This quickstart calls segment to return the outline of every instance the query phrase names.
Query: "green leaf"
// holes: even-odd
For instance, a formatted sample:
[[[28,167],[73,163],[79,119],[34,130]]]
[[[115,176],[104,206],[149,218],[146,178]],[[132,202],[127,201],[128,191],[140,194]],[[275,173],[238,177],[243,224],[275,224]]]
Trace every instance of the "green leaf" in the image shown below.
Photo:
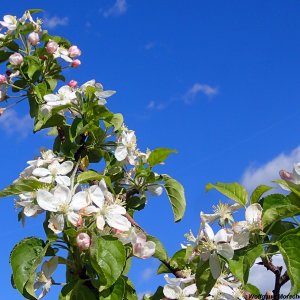
[[[172,207],[175,222],[177,222],[181,220],[182,219],[185,212],[186,204],[185,196],[183,187],[179,182],[165,174],[162,176],[165,182],[164,187],[166,191]]]
[[[124,119],[122,114],[118,113],[116,114],[114,114],[111,119],[107,120],[106,123],[108,123],[110,125],[114,126],[114,131],[116,131],[120,129],[124,122]]]
[[[170,266],[175,269],[183,269],[185,266],[186,268],[187,263],[185,257],[186,259],[186,251],[185,249],[181,249],[175,253],[169,261]],[[159,267],[157,271],[157,274],[170,273],[170,269],[164,264],[162,263]]]
[[[248,195],[246,189],[238,183],[224,183],[218,182],[215,184],[208,183],[206,186],[206,191],[208,191],[214,188],[215,189],[227,197],[244,206],[246,206],[248,200]]]
[[[4,62],[4,61],[8,60],[8,59],[10,56],[11,54],[12,56],[13,52],[2,51],[1,49],[0,54],[0,63]]]
[[[300,186],[292,182],[287,181],[279,179],[280,180],[276,180],[273,182],[279,183],[277,184],[282,185],[286,187],[295,194],[299,197],[300,197]]]
[[[19,179],[18,181],[2,190],[0,193],[0,198],[9,196],[16,195],[26,192],[32,192],[37,190],[38,189],[46,188],[49,187],[49,184],[43,183],[39,181],[32,179]]]
[[[300,214],[300,204],[299,197],[292,193],[286,196],[279,194],[273,194],[268,196],[264,198],[263,205],[263,213],[262,222],[264,228],[282,219],[295,216]]]
[[[298,235],[288,235],[279,242],[277,244],[282,255],[286,266],[288,275],[291,281],[291,289],[290,294],[293,295],[300,293],[300,236]]]
[[[23,240],[15,246],[11,253],[10,258],[10,263],[12,267],[13,275],[13,280],[17,289],[18,289],[21,294],[26,296],[26,298],[31,299],[36,299],[35,295],[26,295],[26,293],[25,287],[28,281],[32,275],[32,271],[36,269],[42,258],[41,256],[44,252],[44,242],[40,239],[32,237],[31,238],[27,238]]]
[[[151,300],[160,300],[165,298],[163,291],[163,287],[161,286],[159,286],[154,294],[149,298],[144,298],[148,300],[148,299]]]
[[[94,269],[99,275],[100,287],[100,291],[112,286],[120,276],[122,272],[126,262],[126,252],[125,248],[121,242],[117,239],[110,236],[99,237],[93,236],[92,243],[90,250],[91,258],[91,263]]]
[[[120,277],[113,286],[109,289],[102,292],[99,298],[99,300],[117,300],[124,299],[125,292],[125,288],[126,286],[124,278]]]
[[[25,58],[24,56],[24,61],[28,63],[28,67],[27,74],[30,79],[32,79],[34,75],[37,71],[41,69],[41,65],[40,61],[37,57],[33,56],[26,56]]]
[[[248,284],[245,285],[241,288],[244,290],[248,292],[252,295],[258,296],[261,295],[260,291],[257,287],[253,285],[248,283]]]
[[[252,193],[250,199],[250,203],[253,204],[258,202],[263,194],[268,191],[272,189],[272,187],[264,185],[259,185],[259,186],[255,188],[255,189]]]
[[[264,250],[262,245],[261,244],[247,250],[243,250],[235,251],[235,253],[233,259],[228,261],[229,267],[231,272],[241,281],[243,285],[247,283],[249,275],[250,268],[251,268],[257,258],[262,255]]]
[[[158,148],[154,150],[150,153],[148,160],[148,164],[149,162],[150,167],[154,167],[153,166],[161,163],[164,162],[171,153],[176,153],[176,150],[174,150],[166,148]]]
[[[98,297],[96,297],[96,293],[93,292],[90,287],[87,287],[82,280],[77,280],[79,281],[69,283],[63,287],[59,296],[59,300],[98,300]]]
[[[18,92],[22,89],[24,89],[27,85],[27,84],[26,80],[20,79],[21,80],[16,80],[13,84],[12,91],[14,92]]]
[[[166,250],[163,245],[158,239],[153,236],[149,235],[147,235],[147,241],[152,241],[156,244],[155,251],[154,255],[152,255],[160,260],[167,261],[168,259],[168,255],[166,251]]]
[[[200,261],[197,268],[196,275],[196,285],[200,296],[202,300],[203,299],[208,296],[211,290],[214,286],[216,282],[216,279],[214,279],[211,273],[210,267],[209,265],[209,261],[204,262]]]
[[[31,15],[36,13],[43,12],[45,11],[41,9],[29,9],[26,11],[29,11]]]
[[[63,126],[65,123],[65,118],[64,116],[59,114],[54,114],[56,115],[50,115],[49,118],[38,120],[37,121],[34,126],[34,132],[36,132],[40,130],[45,128],[49,128],[57,126]]]
[[[77,180],[78,183],[88,183],[94,180],[100,180],[104,177],[103,176],[96,172],[91,170],[88,170],[78,175]]]

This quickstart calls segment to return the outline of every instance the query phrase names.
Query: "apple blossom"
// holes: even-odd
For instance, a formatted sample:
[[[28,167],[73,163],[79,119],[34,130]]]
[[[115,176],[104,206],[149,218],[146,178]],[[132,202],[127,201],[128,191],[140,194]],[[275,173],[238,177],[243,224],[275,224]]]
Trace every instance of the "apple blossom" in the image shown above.
[[[142,232],[139,233],[134,235],[133,238],[132,242],[133,248],[133,255],[140,258],[145,259],[149,258],[150,257],[155,253],[156,245],[153,241],[147,241],[147,239],[146,235]]]
[[[75,68],[80,66],[81,65],[81,61],[78,59],[76,59],[72,61],[71,66]]]
[[[81,55],[81,50],[75,45],[72,46],[68,49],[69,55],[72,59],[73,58],[77,57]]]
[[[15,16],[10,15],[6,15],[3,17],[3,21],[0,21],[0,24],[4,27],[5,27],[10,31],[14,31],[17,27],[17,20]]]
[[[19,195],[19,199],[15,202],[16,208],[22,208],[22,211],[25,216],[30,217],[37,215],[37,213],[38,213],[42,211],[40,207],[35,203],[36,197],[36,193],[34,192],[26,192],[28,193],[21,194]]]
[[[90,236],[86,233],[81,233],[77,235],[76,240],[77,246],[78,246],[80,250],[85,250],[89,249],[91,242]]]
[[[50,40],[47,44],[46,47],[46,51],[50,54],[54,54],[56,52],[59,47],[59,45],[55,42]]]
[[[41,271],[42,272],[37,273],[37,275],[34,284],[34,290],[36,291],[42,288],[42,292],[41,293],[38,297],[37,299],[41,299],[48,293],[53,282],[52,281],[52,275],[55,271],[58,265],[58,257],[54,255],[49,261],[45,261],[42,266]]]
[[[12,54],[9,58],[9,62],[12,64],[10,65],[14,65],[17,66],[22,64],[23,62],[23,57],[22,55],[18,53],[16,53]]]
[[[78,86],[78,82],[74,80],[70,80],[68,84],[68,86],[72,88],[76,88]]]
[[[68,175],[72,170],[74,165],[72,161],[66,161],[60,164],[59,162],[55,160],[46,168],[42,167],[39,167],[33,170],[32,175],[38,177],[39,177],[39,181],[47,183],[51,183],[54,181],[59,184],[65,185],[66,186],[70,186],[71,182],[69,177],[65,175]]]
[[[0,84],[2,84],[7,83],[7,79],[5,75],[0,75]]]
[[[54,58],[61,58],[65,61],[68,62],[72,62],[73,60],[69,57],[69,53],[68,50],[63,47],[58,47],[56,51],[53,54]]]
[[[40,41],[39,34],[36,32],[31,32],[28,36],[28,40],[31,45],[36,46],[39,42]]]

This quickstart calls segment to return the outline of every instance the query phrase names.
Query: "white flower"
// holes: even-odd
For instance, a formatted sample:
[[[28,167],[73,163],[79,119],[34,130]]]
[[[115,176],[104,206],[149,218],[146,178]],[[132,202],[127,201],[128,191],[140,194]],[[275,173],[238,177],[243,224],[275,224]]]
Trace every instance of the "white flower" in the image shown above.
[[[257,203],[251,205],[246,208],[245,215],[246,221],[242,221],[233,223],[232,229],[234,234],[233,235],[231,242],[231,246],[235,249],[240,249],[246,247],[249,243],[250,232],[253,231],[262,229],[262,221],[261,223],[262,215],[262,207]]]
[[[71,224],[75,226],[77,225],[80,218],[79,211],[88,206],[89,202],[86,191],[81,191],[73,195],[73,194],[69,188],[64,186],[59,185],[55,189],[53,193],[41,189],[37,191],[37,201],[40,207],[46,211],[54,212],[60,214],[53,216],[52,221],[50,218],[49,226],[53,231],[57,233],[63,231],[63,217],[59,215],[65,215]]]
[[[55,59],[56,58],[60,58],[59,57],[66,61],[67,62],[71,62],[69,63],[73,62],[73,59],[69,57],[69,53],[68,50],[63,47],[59,46],[61,47],[58,47],[56,51],[55,51],[53,55]]]
[[[17,20],[15,16],[10,15],[6,15],[3,17],[3,21],[0,21],[0,24],[4,27],[5,27],[10,31],[14,31],[16,29],[17,25]]]
[[[132,225],[124,215],[126,214],[126,210],[124,207],[117,204],[111,203],[107,201],[112,195],[104,187],[103,181],[102,184],[102,189],[98,186],[91,186],[89,189],[89,197],[94,205],[85,208],[84,213],[88,215],[96,215],[96,225],[99,230],[103,230],[106,223],[111,227],[123,231],[128,231]]]
[[[129,130],[124,126],[122,132],[117,141],[119,145],[116,147],[115,152],[115,156],[118,161],[122,161],[126,159],[127,158],[129,163],[134,166],[136,157],[135,153],[137,145],[136,144],[136,139],[135,132],[131,130]]]
[[[51,110],[54,107],[69,104],[73,101],[76,100],[76,94],[67,84],[59,89],[57,94],[49,94],[44,96],[44,100],[46,101],[46,107],[44,108],[47,108]]]
[[[34,285],[34,290],[36,291],[42,287],[42,291],[38,298],[39,299],[43,298],[49,291],[52,284],[52,280],[51,276],[55,271],[57,267],[58,263],[58,258],[59,257],[55,256],[50,259],[50,260],[43,263],[41,272],[37,273],[37,276]]]
[[[232,235],[228,230],[224,229],[219,230],[215,236],[211,227],[207,223],[203,223],[204,228],[200,231],[199,242],[198,248],[200,252],[200,256],[203,261],[207,261],[209,258],[209,263],[212,275],[216,280],[220,276],[221,272],[220,262],[217,254],[221,255],[227,259],[232,259],[234,254],[234,250],[230,243]]]
[[[155,253],[156,245],[153,241],[147,241],[147,238],[145,234],[141,232],[139,233],[134,235],[132,240],[133,250],[133,255],[140,258],[145,259],[150,257]]]
[[[157,184],[151,184],[153,185],[149,185],[148,184],[147,189],[150,193],[151,195],[156,196],[160,196],[162,194],[163,190],[162,186],[161,186]]]
[[[51,183],[54,181],[59,184],[67,186],[70,186],[70,178],[66,175],[70,173],[72,170],[74,165],[72,161],[66,161],[60,164],[57,160],[55,160],[46,168],[41,167],[33,170],[32,175],[39,177],[39,181],[47,183]]]
[[[19,193],[19,198],[16,202],[15,204],[17,208],[22,208],[23,212],[25,216],[29,217],[37,215],[37,213],[41,211],[41,208],[34,202],[36,198],[36,193],[34,192],[26,192],[28,193],[20,194]]]

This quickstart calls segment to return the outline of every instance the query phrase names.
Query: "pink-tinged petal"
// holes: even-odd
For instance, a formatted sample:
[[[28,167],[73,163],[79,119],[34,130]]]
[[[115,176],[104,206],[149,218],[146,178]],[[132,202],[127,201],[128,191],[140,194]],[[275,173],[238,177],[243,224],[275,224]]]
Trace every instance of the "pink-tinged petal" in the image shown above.
[[[80,215],[74,212],[69,212],[67,215],[67,217],[69,221],[73,226],[77,226],[78,222],[80,218]]]
[[[71,192],[69,188],[63,185],[58,185],[55,190],[54,193],[55,198],[59,199],[60,203],[70,203],[71,199]]]
[[[37,201],[39,206],[43,209],[47,211],[56,212],[58,211],[57,199],[54,196],[54,195],[49,192],[45,190],[38,190],[37,193]]]
[[[59,175],[55,177],[55,181],[59,184],[65,186],[69,186],[71,185],[71,181],[69,177],[67,176],[63,176]]]
[[[153,241],[149,241],[143,244],[139,244],[139,243],[133,245],[133,254],[137,257],[144,259],[146,259],[152,256],[155,252],[156,245]]]
[[[164,296],[168,298],[169,299],[178,299],[178,298],[181,294],[182,291],[180,287],[171,285],[165,285],[163,289],[163,292]]]
[[[32,175],[35,176],[40,177],[44,177],[48,175],[50,175],[50,171],[48,169],[44,168],[37,168],[33,170]]]
[[[115,156],[118,161],[122,161],[126,158],[128,154],[127,147],[122,145],[123,146],[118,146],[115,151]]]
[[[110,215],[112,214],[105,216],[105,219],[109,226],[116,229],[123,231],[127,231],[131,228],[131,224],[128,220],[128,219],[121,215]]]
[[[58,174],[62,175],[66,175],[70,173],[72,170],[74,166],[74,163],[71,161],[66,161],[64,162],[58,166],[57,171],[58,169]]]
[[[72,197],[72,200],[70,204],[70,206],[73,210],[78,211],[88,206],[89,205],[89,201],[87,195],[88,194],[87,191],[81,191],[77,193]]]
[[[99,186],[93,185],[88,190],[88,196],[90,203],[92,202],[96,204],[100,209],[102,209],[104,202],[104,195],[102,191]]]
[[[57,214],[59,215],[52,215],[49,220],[48,228],[50,228],[53,232],[57,234],[61,233],[64,229],[64,216],[61,214]]]
[[[97,228],[100,230],[103,230],[105,225],[105,220],[103,216],[102,215],[98,215],[100,216],[97,216],[96,221]]]
[[[217,246],[217,250],[218,254],[219,254],[227,259],[229,259],[229,260],[233,258],[234,252],[234,251],[231,245],[227,243],[223,243],[225,244],[218,244]]]
[[[212,275],[214,279],[220,278],[219,277],[221,273],[221,268],[219,258],[215,251],[214,253],[211,254],[209,260],[209,264],[211,272]]]
[[[91,206],[85,207],[85,208],[81,210],[81,214],[84,215],[89,216],[91,215],[99,212],[99,209],[92,205]]]

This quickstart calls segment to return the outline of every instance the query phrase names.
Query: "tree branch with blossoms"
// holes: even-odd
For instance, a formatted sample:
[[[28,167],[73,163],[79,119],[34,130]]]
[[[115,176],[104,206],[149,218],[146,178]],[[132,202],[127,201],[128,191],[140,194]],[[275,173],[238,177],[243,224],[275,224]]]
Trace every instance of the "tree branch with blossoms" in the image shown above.
[[[63,37],[50,35],[47,31],[42,29],[42,20],[32,17],[41,10],[27,10],[21,18],[6,14],[0,24],[0,62],[4,68],[0,78],[0,100],[4,106],[0,109],[0,116],[22,101],[28,100],[30,115],[34,120],[33,131],[50,130],[48,134],[53,136],[53,149],[44,149],[36,159],[28,161],[28,165],[15,181],[0,192],[0,197],[14,196],[21,220],[42,214],[45,218],[43,226],[46,236],[45,241],[38,237],[30,237],[19,242],[12,251],[10,259],[14,287],[27,299],[40,299],[46,296],[52,285],[60,285],[54,278],[58,265],[65,265],[66,279],[59,296],[59,300],[75,299],[137,299],[136,291],[128,276],[132,257],[146,259],[153,256],[161,262],[157,274],[164,274],[166,283],[150,295],[144,295],[144,299],[245,299],[250,295],[260,296],[260,290],[248,282],[250,268],[261,258],[263,266],[275,274],[275,284],[272,297],[279,300],[280,288],[290,280],[292,286],[290,293],[294,295],[300,292],[300,246],[299,223],[294,221],[300,213],[300,164],[295,164],[293,172],[281,171],[278,183],[286,192],[270,194],[271,187],[259,185],[250,196],[239,183],[211,183],[206,186],[207,191],[215,189],[228,199],[215,206],[212,214],[200,213],[200,229],[196,236],[190,231],[186,236],[187,242],[170,258],[161,241],[147,233],[135,220],[136,214],[145,209],[152,196],[159,196],[165,191],[171,204],[175,223],[183,218],[186,206],[184,188],[179,182],[168,175],[155,173],[156,166],[162,164],[174,150],[166,148],[159,148],[143,152],[138,149],[135,132],[125,126],[122,114],[109,111],[107,103],[115,91],[107,90],[94,79],[80,85],[73,79],[62,85],[66,79],[63,74],[66,69],[79,67],[81,50]],[[288,270],[281,276],[282,268],[272,265],[272,256],[281,254]],[[236,217],[244,210],[245,219],[240,220]]]

